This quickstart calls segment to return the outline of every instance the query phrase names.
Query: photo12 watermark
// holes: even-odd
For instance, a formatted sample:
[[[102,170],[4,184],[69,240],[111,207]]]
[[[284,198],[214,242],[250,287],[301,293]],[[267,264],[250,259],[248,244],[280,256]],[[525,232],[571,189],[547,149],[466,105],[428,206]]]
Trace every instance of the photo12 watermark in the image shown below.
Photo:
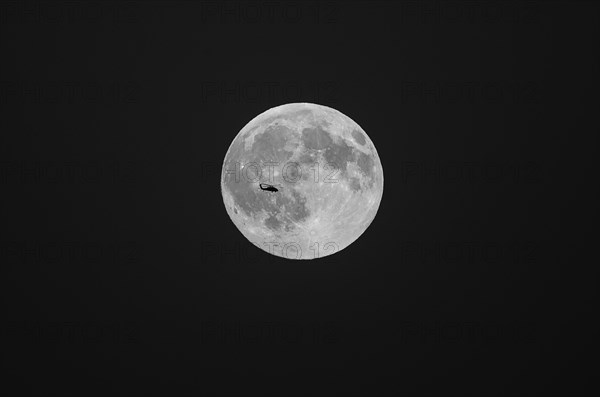
[[[256,241],[201,241],[199,246],[200,254],[200,259],[202,263],[225,263],[229,262],[257,264],[269,260],[274,261],[279,257],[290,259],[314,259],[324,257],[332,254],[340,250],[339,244],[334,241],[327,240],[325,241],[312,240],[308,246],[303,246],[300,241],[294,241],[290,239],[286,241],[266,241],[262,242]],[[264,256],[265,252],[272,255]]]
[[[338,83],[334,81],[203,81],[195,87],[195,99],[201,103],[236,104],[272,104],[293,102],[298,98],[317,103],[328,102],[340,97],[340,88]]]
[[[138,181],[138,165],[133,161],[95,161],[91,160],[83,161],[55,161],[51,160],[45,161],[34,161],[20,160],[18,161],[0,161],[0,185],[35,185],[39,184],[60,185],[85,185],[130,184]]]
[[[29,240],[13,240],[9,241],[0,241],[0,257],[5,265],[54,265],[58,264],[65,265],[104,264],[128,264],[137,263],[140,259],[140,245],[134,241],[114,241],[110,242],[100,241],[51,241]]]
[[[538,338],[538,330],[533,323],[518,321],[508,322],[468,321],[440,321],[403,321],[392,329],[392,335],[396,341],[402,344],[426,344],[439,345],[444,344],[448,345],[475,344],[533,344]]]
[[[208,320],[202,321],[198,335],[200,343],[214,345],[255,345],[259,346],[266,345],[334,345],[342,342],[344,338],[343,328],[337,322],[314,322],[305,324],[291,321],[253,321],[231,320]]]
[[[287,162],[283,163],[273,161],[269,162],[235,162],[223,170],[223,175],[226,182],[245,183],[255,183],[262,182],[274,184],[279,177],[289,184],[297,183],[301,181],[305,182],[322,183],[335,183],[339,182],[339,175],[341,172],[336,164],[332,163],[320,163],[316,162],[308,164],[295,162]]]
[[[335,24],[340,20],[341,10],[337,2],[331,1],[286,1],[282,2],[266,1],[241,2],[228,0],[220,1],[215,0],[199,2],[197,13],[200,24],[251,25],[261,24],[274,25],[304,25]]]
[[[136,81],[67,81],[63,80],[47,81],[1,80],[0,85],[0,104],[6,105],[13,104],[48,105],[52,104],[59,105],[94,104],[119,105],[137,104],[141,101],[142,85]]]
[[[140,326],[133,322],[109,322],[87,321],[7,321],[0,329],[5,340],[13,343],[62,345],[115,344],[135,344],[140,342]]]
[[[540,81],[445,81],[441,80],[425,81],[413,81],[405,80],[398,84],[399,101],[403,104],[431,104],[454,105],[471,105],[475,104],[490,105],[521,104],[538,104],[543,102],[544,96],[544,87]]]
[[[452,0],[433,0],[418,1],[412,0],[398,2],[394,18],[399,24],[412,25],[418,24],[429,25],[475,25],[479,24],[488,25],[522,25],[539,23],[542,19],[544,10],[543,8],[544,2],[531,0],[519,1],[484,1]]]
[[[416,241],[398,241],[394,243],[397,261],[401,263],[416,263],[424,265],[436,265],[443,264],[447,265],[498,264],[533,264],[540,260],[542,243],[537,241],[458,241]]]
[[[406,185],[433,184],[462,184],[477,185],[500,184],[538,184],[546,181],[546,170],[540,163],[533,161],[510,162],[500,161],[454,161],[422,160],[416,161],[402,160],[398,162],[397,173],[399,182]]]

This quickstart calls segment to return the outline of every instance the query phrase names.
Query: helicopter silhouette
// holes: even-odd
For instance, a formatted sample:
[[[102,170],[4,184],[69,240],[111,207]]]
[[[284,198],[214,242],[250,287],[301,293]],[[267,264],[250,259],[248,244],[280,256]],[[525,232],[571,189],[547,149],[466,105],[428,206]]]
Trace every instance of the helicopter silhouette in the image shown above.
[[[263,190],[273,192],[277,192],[280,190],[278,189],[272,185],[263,183],[260,183],[259,186],[261,190]]]

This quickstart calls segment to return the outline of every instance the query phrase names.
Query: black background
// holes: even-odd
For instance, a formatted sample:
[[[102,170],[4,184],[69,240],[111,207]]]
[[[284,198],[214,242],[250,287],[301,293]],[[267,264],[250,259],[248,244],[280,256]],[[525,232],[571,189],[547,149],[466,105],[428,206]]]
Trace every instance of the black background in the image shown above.
[[[0,160],[2,164],[2,388],[5,395],[497,395],[580,395],[597,393],[595,306],[597,287],[594,261],[584,253],[593,243],[597,176],[594,172],[598,103],[598,6],[593,2],[360,2],[324,3],[60,2],[56,3],[2,2],[1,65],[2,103]],[[384,167],[385,189],[378,215],[363,236],[348,248],[332,256],[309,262],[278,259],[254,248],[233,225],[224,208],[220,188],[220,168],[230,142],[246,123],[266,109],[289,102],[311,102],[333,107],[357,121],[374,141]]]

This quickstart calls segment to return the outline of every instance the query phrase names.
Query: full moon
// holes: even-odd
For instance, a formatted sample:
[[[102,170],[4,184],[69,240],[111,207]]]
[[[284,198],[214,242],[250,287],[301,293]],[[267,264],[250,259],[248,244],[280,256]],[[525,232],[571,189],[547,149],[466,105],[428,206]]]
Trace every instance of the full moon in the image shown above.
[[[362,235],[374,219],[380,204],[383,192],[383,169],[374,144],[361,127],[349,117],[334,109],[321,105],[306,103],[292,103],[269,109],[247,123],[233,140],[225,156],[222,173],[221,186],[224,203],[229,216],[241,233],[252,243],[270,254],[289,259],[314,259],[333,254],[348,247]]]

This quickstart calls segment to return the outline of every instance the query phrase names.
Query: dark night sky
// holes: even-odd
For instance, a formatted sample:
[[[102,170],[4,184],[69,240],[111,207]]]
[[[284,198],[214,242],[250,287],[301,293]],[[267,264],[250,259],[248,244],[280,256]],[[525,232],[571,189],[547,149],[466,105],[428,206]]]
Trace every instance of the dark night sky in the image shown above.
[[[592,246],[597,197],[596,153],[600,21],[595,2],[408,2],[278,3],[109,2],[1,3],[1,113],[0,122],[2,339],[3,395],[343,395],[596,395],[595,360],[597,276],[586,251]],[[289,102],[313,102],[338,109],[361,125],[376,145],[385,173],[384,195],[378,214],[366,233],[349,248],[319,261],[295,262],[272,257],[249,244],[229,219],[220,194],[220,168],[230,142],[246,123],[266,109]]]

